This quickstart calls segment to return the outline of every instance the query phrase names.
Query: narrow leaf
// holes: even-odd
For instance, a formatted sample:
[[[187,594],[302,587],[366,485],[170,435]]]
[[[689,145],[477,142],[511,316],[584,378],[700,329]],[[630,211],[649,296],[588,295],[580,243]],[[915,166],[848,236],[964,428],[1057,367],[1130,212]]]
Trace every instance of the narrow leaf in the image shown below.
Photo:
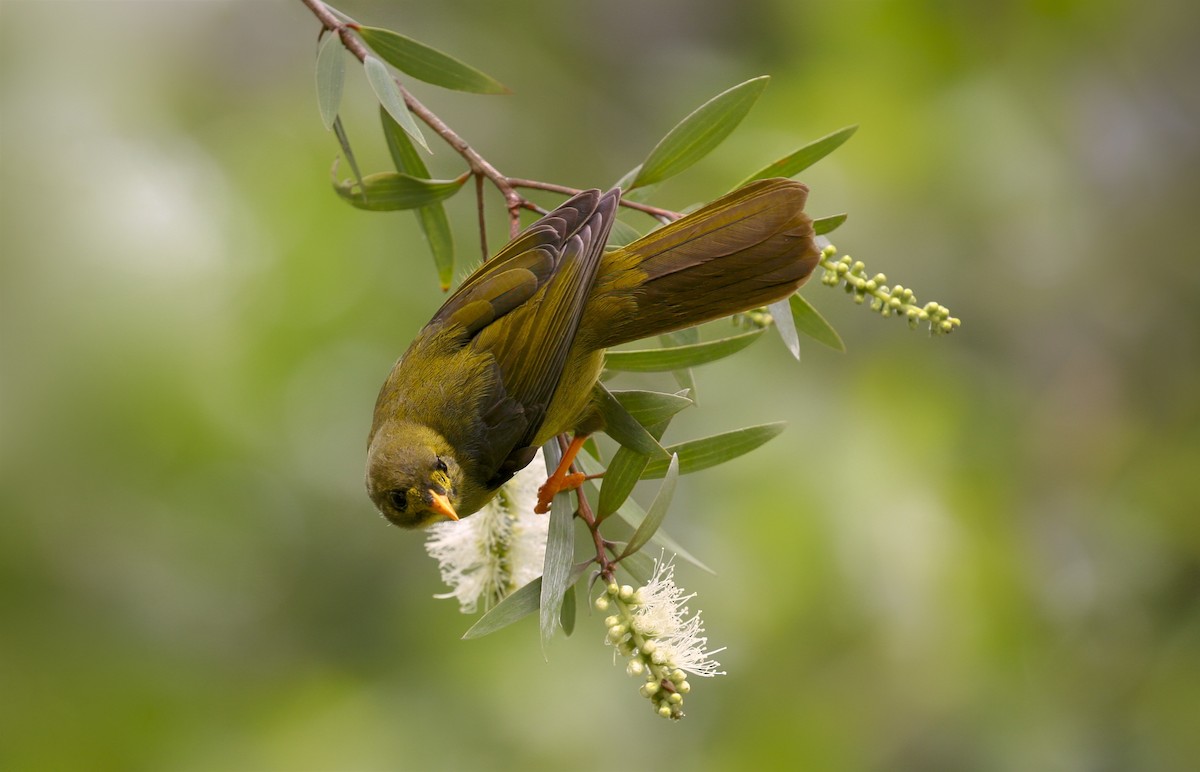
[[[327,130],[331,130],[339,111],[343,92],[345,65],[340,37],[336,34],[331,32],[320,45],[316,61],[316,81],[318,104],[323,124]]]
[[[570,637],[574,630],[577,610],[576,607],[576,588],[573,583],[565,592],[560,614],[560,623],[565,636]]]
[[[622,405],[602,384],[597,383],[594,388],[594,399],[604,420],[605,432],[620,444],[649,457],[666,459],[670,458],[658,442]]]
[[[792,313],[795,324],[798,331],[837,351],[845,352],[845,345],[837,332],[811,304],[798,294],[793,294],[790,299]]]
[[[390,211],[417,208],[435,203],[454,195],[462,186],[468,178],[466,174],[454,180],[427,180],[396,172],[383,172],[369,175],[361,180],[361,186],[349,181],[335,184],[335,189],[342,198],[357,208],[372,211]]]
[[[605,355],[605,368],[615,370],[642,372],[654,372],[681,369],[714,361],[734,354],[750,345],[763,333],[764,329],[759,329],[714,341],[665,348],[628,351],[608,351]]]
[[[363,185],[363,178],[354,156],[352,148],[339,116],[333,121],[333,129],[343,153],[359,186]],[[334,166],[336,170],[336,158]]]
[[[726,462],[753,450],[779,434],[786,425],[782,422],[748,427],[720,434],[667,446],[666,451],[679,456],[679,474],[688,474]],[[668,462],[651,460],[643,474],[644,480],[662,477],[668,472]]]
[[[678,456],[673,455],[669,462],[667,471],[656,495],[644,519],[637,529],[620,555],[618,561],[639,551],[659,529],[665,516],[674,493],[679,473],[679,461]]]
[[[800,360],[800,348],[799,337],[795,325],[789,301],[785,299],[768,305],[768,310],[772,317],[774,325],[785,345],[796,359]]]
[[[453,275],[454,258],[453,237],[444,207],[440,202],[417,208],[415,215],[430,247],[443,291],[449,288]],[[421,178],[429,178],[428,169],[407,134],[381,105],[380,114],[387,145],[397,171]]]
[[[358,27],[356,31],[368,45],[386,61],[398,69],[420,80],[449,89],[484,94],[507,94],[511,91],[497,80],[451,56],[429,46],[390,30],[372,27]]]
[[[759,97],[769,80],[769,76],[761,76],[735,86],[714,97],[691,113],[672,129],[650,153],[630,187],[638,187],[658,182],[675,175],[687,168],[706,155],[723,141],[742,120]]]
[[[772,163],[740,182],[734,189],[739,188],[748,183],[760,179],[775,177],[792,177],[811,166],[840,146],[854,134],[859,126],[854,125],[843,128],[813,142]]]
[[[813,227],[814,235],[823,235],[832,232],[846,221],[848,215],[844,213],[839,214],[817,219],[813,221]]]
[[[617,450],[604,473],[597,504],[597,520],[602,521],[615,512],[625,503],[637,483],[641,478],[650,458],[623,446]],[[647,431],[657,440],[662,437],[669,425],[671,417],[669,416],[660,422],[647,426]]]
[[[541,594],[542,578],[538,577],[510,594],[487,612],[470,628],[463,634],[462,639],[472,639],[482,637],[509,625],[530,614],[538,609]]]
[[[652,540],[671,552],[686,560],[699,568],[711,574],[716,574],[712,569],[694,556],[660,527],[653,536]],[[622,504],[617,512],[619,516],[635,529],[639,527],[647,515],[635,500],[629,499]],[[582,470],[587,474],[596,474],[603,471],[596,462],[586,459],[581,465]],[[628,560],[621,564],[628,569]],[[604,483],[608,482],[607,472]]]
[[[665,421],[693,403],[688,397],[682,394],[673,394],[660,392],[637,390],[617,390],[610,393],[624,409],[642,426],[649,427]]]
[[[640,552],[631,555],[618,565],[626,571],[638,586],[644,586],[649,582],[654,570],[654,559],[646,553]],[[620,549],[625,543],[617,542],[613,546]]]
[[[625,502],[642,475],[649,460],[647,456],[622,446],[616,452],[605,470],[597,504],[597,520],[602,521],[618,510]]]
[[[371,56],[367,56],[363,63],[366,76],[371,87],[380,103],[412,139],[428,152],[431,151],[407,106],[399,86],[392,75],[381,61]]]
[[[543,652],[551,639],[559,621],[560,611],[572,567],[573,545],[573,512],[569,503],[570,493],[564,492],[556,496],[552,502],[543,570],[543,579],[540,596],[540,635]],[[551,458],[560,455],[552,452],[558,450],[557,438],[551,438],[544,449],[548,468]]]

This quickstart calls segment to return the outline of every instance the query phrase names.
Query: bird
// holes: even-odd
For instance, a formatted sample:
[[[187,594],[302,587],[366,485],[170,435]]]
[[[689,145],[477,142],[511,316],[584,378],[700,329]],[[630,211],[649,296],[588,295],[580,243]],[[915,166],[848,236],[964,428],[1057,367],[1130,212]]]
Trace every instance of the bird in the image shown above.
[[[809,277],[821,258],[810,217],[804,212],[809,188],[796,180],[775,178],[753,181],[627,245],[605,250],[621,197],[621,189],[581,191],[527,227],[465,279],[427,323],[392,368],[378,394],[368,439],[366,489],[380,514],[397,527],[416,528],[468,516],[483,507],[513,475],[531,462],[540,446],[563,432],[575,435],[560,464],[541,491],[537,511],[546,511],[554,492],[581,484],[582,476],[567,471],[586,436],[604,428],[592,389],[602,373],[604,349],[761,307],[793,294]]]

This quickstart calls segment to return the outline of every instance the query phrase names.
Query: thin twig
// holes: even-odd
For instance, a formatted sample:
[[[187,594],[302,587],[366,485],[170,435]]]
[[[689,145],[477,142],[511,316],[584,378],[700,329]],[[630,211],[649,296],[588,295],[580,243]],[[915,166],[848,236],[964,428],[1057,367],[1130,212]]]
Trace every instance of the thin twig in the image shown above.
[[[489,256],[487,241],[485,209],[484,196],[484,176],[476,173],[475,178],[476,196],[479,230],[480,243],[482,254],[482,261],[486,262]]]
[[[576,188],[535,180],[509,177],[508,182],[516,188],[523,188],[540,190],[568,195],[575,195],[583,191]],[[622,198],[620,205],[652,216],[664,223],[669,223],[682,217],[681,213]]]

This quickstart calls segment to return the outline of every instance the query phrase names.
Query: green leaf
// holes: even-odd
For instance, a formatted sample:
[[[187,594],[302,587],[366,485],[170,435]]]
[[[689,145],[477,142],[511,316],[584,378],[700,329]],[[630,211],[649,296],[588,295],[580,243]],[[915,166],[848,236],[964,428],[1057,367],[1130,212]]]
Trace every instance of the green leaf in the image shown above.
[[[625,447],[620,447],[614,455],[604,473],[597,506],[597,520],[602,521],[619,509],[626,501],[642,475],[649,460],[647,456]],[[647,426],[647,430],[656,440],[662,437],[669,425],[670,417],[659,423]]]
[[[470,628],[462,636],[463,640],[483,637],[505,627],[536,611],[540,605],[542,578],[539,576],[507,596],[487,612]],[[571,572],[568,581],[569,586],[574,586],[589,565],[594,564],[594,559],[575,566]]]
[[[363,178],[354,156],[353,151],[339,116],[333,121],[333,129],[338,140],[344,155],[359,186],[363,186]],[[336,158],[334,168],[336,169]]]
[[[838,351],[845,352],[845,346],[842,340],[834,328],[799,294],[793,294],[790,299],[790,303],[793,317],[797,330],[825,345]]]
[[[605,470],[597,505],[597,520],[602,521],[618,510],[626,500],[641,477],[649,461],[648,457],[622,446],[616,452]]]
[[[453,276],[454,254],[452,233],[444,207],[440,202],[417,208],[415,215],[430,247],[443,291],[449,289]],[[407,134],[381,105],[380,114],[387,145],[397,171],[421,178],[429,178],[428,169]]]
[[[368,55],[363,63],[366,76],[371,87],[380,103],[412,139],[428,152],[431,151],[406,104],[399,86],[390,72],[382,62],[374,57]]]
[[[706,155],[724,140],[742,120],[759,97],[769,80],[769,76],[760,76],[733,87],[714,97],[691,113],[672,129],[649,154],[630,187],[638,187],[658,182],[675,175],[687,168]]]
[[[817,219],[813,221],[813,227],[814,235],[822,235],[827,234],[833,231],[845,222],[848,216],[846,213],[839,214]]]
[[[776,177],[792,177],[811,166],[840,146],[854,134],[858,127],[852,124],[817,140],[772,163],[738,183],[733,189],[739,188],[750,182],[761,179]]]
[[[362,180],[361,186],[349,181],[335,184],[335,189],[342,198],[358,208],[370,211],[391,211],[417,208],[438,202],[452,196],[461,188],[468,178],[467,174],[453,180],[427,180],[396,172],[382,172],[369,175]]]
[[[713,570],[694,556],[660,527],[651,540],[708,573],[715,574]],[[635,500],[629,499],[622,504],[617,512],[619,516],[635,529],[639,527],[647,515]],[[604,471],[596,462],[590,459],[584,458],[580,465],[585,474],[594,475]],[[628,569],[628,559],[621,564]],[[605,478],[605,484],[608,484],[607,472]],[[590,480],[586,485],[593,485]],[[638,554],[631,557],[637,558]]]
[[[510,594],[487,612],[470,628],[463,634],[462,639],[472,639],[482,637],[509,625],[530,614],[539,608],[541,592],[542,578],[538,577]]]
[[[788,350],[799,361],[801,357],[799,337],[795,325],[789,301],[785,299],[773,303],[768,306],[768,310],[772,317],[775,327]]]
[[[631,555],[617,565],[628,573],[637,586],[643,586],[647,584],[653,574],[654,566],[654,559],[642,551]],[[624,542],[616,542],[613,547],[620,548],[624,546]]]
[[[734,354],[750,345],[763,333],[764,328],[759,329],[714,341],[655,349],[627,351],[608,351],[605,355],[604,367],[614,370],[641,372],[655,372],[681,369],[714,361]]]
[[[320,45],[316,61],[316,80],[318,104],[323,124],[327,130],[331,130],[338,115],[343,92],[345,66],[340,37],[335,33],[329,33]]]
[[[365,42],[386,61],[398,69],[420,80],[449,89],[484,94],[507,94],[511,91],[497,80],[451,56],[429,46],[390,30],[372,27],[357,27],[356,30]]]
[[[657,441],[621,404],[602,384],[597,383],[594,388],[594,397],[604,422],[605,432],[620,444],[649,457],[669,460],[669,456]]]
[[[678,455],[680,474],[690,474],[726,462],[753,450],[779,434],[786,425],[782,422],[748,427],[720,434],[667,446],[666,451]],[[652,459],[643,473],[643,479],[653,479],[662,477],[668,472],[668,462]]]
[[[664,519],[674,492],[679,473],[679,461],[678,456],[673,455],[670,459],[666,473],[653,502],[650,507],[645,518],[639,526],[618,558],[620,560],[639,551],[651,538],[658,530]]]
[[[576,589],[574,583],[566,589],[560,613],[560,623],[565,636],[570,637],[574,630],[576,619]]]
[[[685,408],[694,404],[684,393],[673,394],[660,392],[637,390],[617,390],[611,392],[612,397],[642,426],[650,427],[667,420]]]
[[[552,502],[543,570],[540,600],[540,635],[543,652],[551,639],[559,621],[560,611],[572,568],[573,546],[573,510],[569,503],[570,493],[564,492],[555,496]],[[543,448],[548,468],[556,468],[562,456],[556,438],[552,438]]]

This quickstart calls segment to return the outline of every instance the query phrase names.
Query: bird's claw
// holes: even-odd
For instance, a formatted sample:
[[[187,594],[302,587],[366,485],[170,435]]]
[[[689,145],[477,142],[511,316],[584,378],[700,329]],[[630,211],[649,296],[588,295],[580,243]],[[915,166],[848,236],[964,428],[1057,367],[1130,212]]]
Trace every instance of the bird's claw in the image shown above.
[[[538,514],[544,514],[550,511],[550,506],[553,499],[559,492],[577,489],[589,477],[581,473],[572,473],[563,475],[553,475],[539,488],[537,505],[533,511]]]

